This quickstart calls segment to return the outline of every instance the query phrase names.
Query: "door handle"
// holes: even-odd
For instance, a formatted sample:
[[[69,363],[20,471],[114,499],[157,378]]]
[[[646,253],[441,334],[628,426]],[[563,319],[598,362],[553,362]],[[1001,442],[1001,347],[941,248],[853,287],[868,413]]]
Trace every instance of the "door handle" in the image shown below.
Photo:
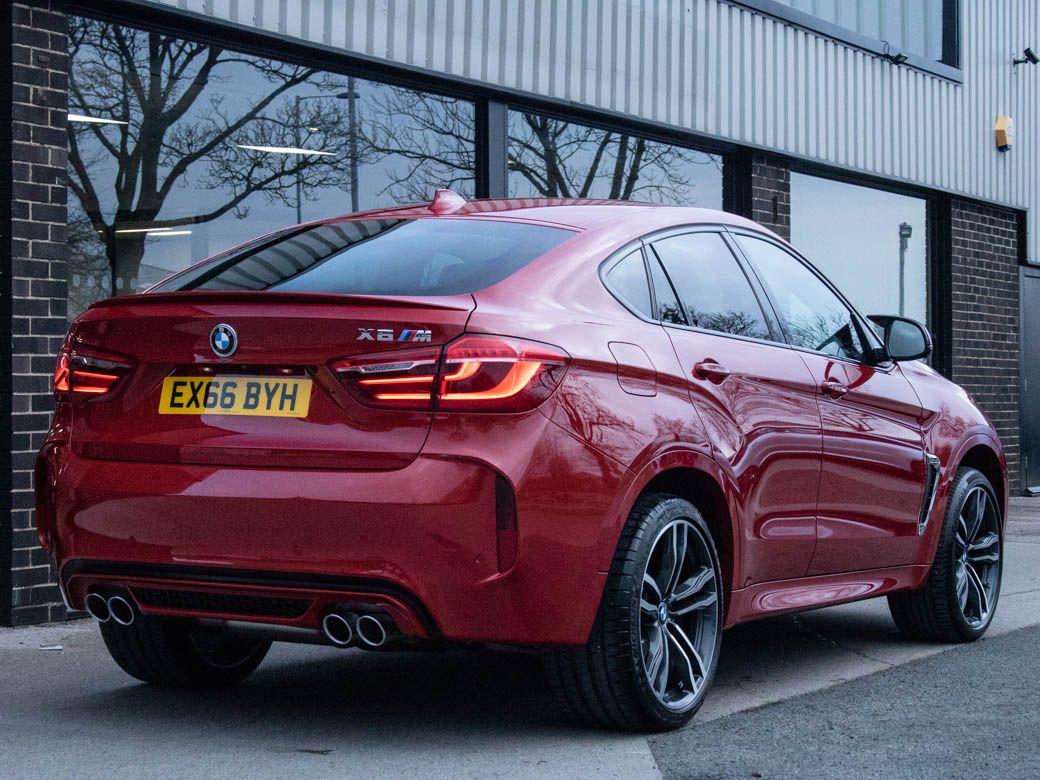
[[[841,398],[849,392],[849,387],[836,380],[831,378],[827,378],[822,381],[820,387],[822,393],[832,398],[837,399]]]
[[[732,372],[727,368],[712,359],[706,359],[706,360],[696,363],[693,370],[693,374],[696,378],[705,379],[715,382],[723,382]]]

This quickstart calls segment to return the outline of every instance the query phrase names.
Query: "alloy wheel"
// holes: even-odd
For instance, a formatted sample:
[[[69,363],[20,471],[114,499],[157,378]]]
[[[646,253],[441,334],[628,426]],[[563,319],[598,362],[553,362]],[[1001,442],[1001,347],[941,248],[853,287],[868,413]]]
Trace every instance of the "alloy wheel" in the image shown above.
[[[720,626],[718,582],[709,544],[702,531],[690,520],[681,518],[672,521],[660,532],[653,546],[644,571],[640,602],[640,634],[642,659],[647,681],[656,698],[669,709],[681,711],[692,705],[703,687],[712,665]]]
[[[961,508],[956,532],[955,557],[955,587],[958,605],[965,620],[973,629],[985,625],[990,618],[998,593],[1000,580],[1001,548],[999,517],[995,503],[987,490],[977,485],[967,495]]]

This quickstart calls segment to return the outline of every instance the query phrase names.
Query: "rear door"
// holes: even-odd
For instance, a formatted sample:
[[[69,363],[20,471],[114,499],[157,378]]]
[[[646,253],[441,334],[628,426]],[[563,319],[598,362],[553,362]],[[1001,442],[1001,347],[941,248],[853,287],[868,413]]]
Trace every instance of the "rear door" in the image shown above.
[[[717,460],[730,471],[738,491],[743,521],[740,588],[756,582],[802,577],[808,567],[815,544],[815,513],[820,469],[821,435],[813,378],[796,353],[782,345],[774,322],[767,316],[748,277],[720,233],[712,230],[680,233],[653,240],[650,247],[658,310],[666,313],[667,329],[686,374],[691,396],[710,435]],[[679,303],[665,303],[659,299],[669,291],[669,279],[678,293]]]
[[[918,527],[926,474],[921,405],[915,392],[896,364],[870,365],[868,334],[852,310],[820,276],[780,245],[748,234],[735,237],[764,284],[791,342],[807,365],[819,389],[818,399],[823,429],[823,460],[819,494],[817,527],[818,541],[809,574],[826,574],[909,564],[918,548]]]

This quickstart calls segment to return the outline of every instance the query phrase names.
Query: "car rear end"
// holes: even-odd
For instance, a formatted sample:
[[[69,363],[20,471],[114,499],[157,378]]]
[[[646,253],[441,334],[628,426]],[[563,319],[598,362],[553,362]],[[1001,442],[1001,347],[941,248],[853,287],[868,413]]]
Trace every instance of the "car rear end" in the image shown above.
[[[296,227],[200,264],[146,293],[96,304],[74,323],[57,360],[55,421],[37,462],[37,523],[42,544],[52,553],[69,606],[82,610],[89,594],[126,599],[136,613],[266,629],[269,636],[315,640],[329,614],[372,615],[389,637],[543,644],[583,642],[597,605],[601,575],[584,542],[554,520],[562,510],[593,526],[612,498],[561,487],[573,476],[602,466],[594,453],[549,421],[554,394],[571,360],[563,345],[543,343],[519,333],[476,333],[470,328],[475,290],[502,282],[539,257],[561,253],[576,231],[544,225],[476,217],[404,219],[388,216]]]

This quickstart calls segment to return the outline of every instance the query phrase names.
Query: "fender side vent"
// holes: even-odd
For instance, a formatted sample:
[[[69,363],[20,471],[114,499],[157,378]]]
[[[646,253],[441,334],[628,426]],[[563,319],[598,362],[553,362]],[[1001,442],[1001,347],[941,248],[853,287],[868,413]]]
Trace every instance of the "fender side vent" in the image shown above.
[[[925,464],[926,470],[925,485],[918,525],[918,535],[923,535],[927,526],[933,507],[939,481],[940,467],[940,461],[936,455],[929,453],[925,457]]]

